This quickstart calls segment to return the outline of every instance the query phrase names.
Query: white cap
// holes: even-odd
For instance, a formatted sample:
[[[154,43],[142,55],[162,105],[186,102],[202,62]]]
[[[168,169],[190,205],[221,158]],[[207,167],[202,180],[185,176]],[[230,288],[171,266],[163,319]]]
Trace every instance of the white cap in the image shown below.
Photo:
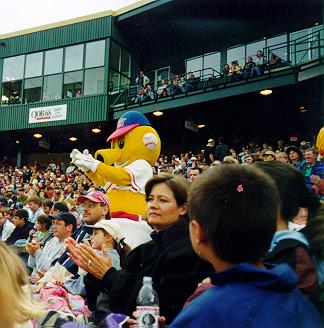
[[[114,240],[118,243],[120,243],[125,237],[118,223],[114,221],[110,220],[101,220],[94,225],[85,225],[85,227],[88,227],[94,229],[102,229],[104,230],[111,235]]]

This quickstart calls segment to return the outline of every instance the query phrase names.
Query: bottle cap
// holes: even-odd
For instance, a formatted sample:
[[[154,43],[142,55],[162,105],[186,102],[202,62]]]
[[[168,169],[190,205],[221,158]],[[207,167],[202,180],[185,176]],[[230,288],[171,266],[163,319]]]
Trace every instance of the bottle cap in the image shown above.
[[[146,276],[144,276],[143,279],[143,283],[152,283],[152,277]]]

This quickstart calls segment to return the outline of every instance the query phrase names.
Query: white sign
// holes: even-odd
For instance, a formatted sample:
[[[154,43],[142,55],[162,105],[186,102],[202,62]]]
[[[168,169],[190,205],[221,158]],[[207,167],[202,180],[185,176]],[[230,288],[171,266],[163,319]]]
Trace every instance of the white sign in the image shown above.
[[[48,122],[55,121],[66,120],[67,108],[67,104],[62,104],[64,105],[59,105],[43,107],[34,108],[30,108],[29,113],[29,123],[33,123]]]

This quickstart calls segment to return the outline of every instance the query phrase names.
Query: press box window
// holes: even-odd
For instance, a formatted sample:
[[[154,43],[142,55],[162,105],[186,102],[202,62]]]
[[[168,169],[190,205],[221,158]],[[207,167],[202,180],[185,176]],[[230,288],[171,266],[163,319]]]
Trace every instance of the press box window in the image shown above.
[[[25,55],[19,55],[21,56],[17,56],[4,59],[3,70],[2,80],[3,82],[10,81],[21,80],[23,77],[24,67]]]
[[[83,68],[83,50],[84,46],[82,43],[81,45],[71,46],[66,48],[65,53],[65,63],[64,70],[65,72],[70,71],[79,70]]]
[[[43,96],[43,100],[54,100],[61,99],[62,97],[62,74],[58,74],[56,75],[46,76],[44,77]]]
[[[65,73],[64,78],[64,98],[70,98],[78,96],[81,93],[82,89],[82,79],[83,71],[77,71],[75,72]]]
[[[43,53],[44,52],[38,52],[40,53],[35,53],[27,55],[26,54],[26,59],[25,78],[27,78],[41,76],[42,74]]]
[[[22,95],[22,81],[12,81],[8,82],[4,82],[2,85],[2,105],[18,104],[21,103]]]
[[[24,103],[37,102],[41,100],[42,88],[42,79],[41,77],[37,77],[39,78],[26,79],[24,85]]]

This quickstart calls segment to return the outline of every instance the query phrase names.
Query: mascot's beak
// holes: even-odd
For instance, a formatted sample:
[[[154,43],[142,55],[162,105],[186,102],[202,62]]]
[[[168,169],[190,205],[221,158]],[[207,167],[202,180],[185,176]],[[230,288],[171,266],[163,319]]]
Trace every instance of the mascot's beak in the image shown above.
[[[121,156],[121,151],[118,147],[117,149],[103,149],[97,150],[94,157],[98,160],[108,165],[112,165],[114,163],[118,162]]]

